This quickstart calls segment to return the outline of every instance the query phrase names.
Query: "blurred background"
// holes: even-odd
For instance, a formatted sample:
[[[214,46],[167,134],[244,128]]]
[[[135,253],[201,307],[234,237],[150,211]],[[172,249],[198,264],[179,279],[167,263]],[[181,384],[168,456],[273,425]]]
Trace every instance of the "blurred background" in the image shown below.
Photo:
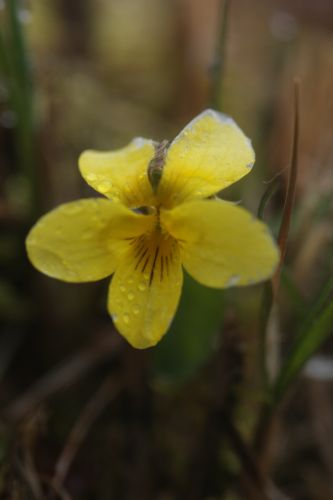
[[[314,316],[331,296],[332,279],[333,107],[333,4],[331,0],[233,0],[226,5],[220,0],[30,0],[0,0],[0,366],[1,388],[0,454],[0,497],[6,499],[193,500],[212,499],[333,500],[333,345],[328,336],[333,330],[333,323],[326,319],[325,342],[309,351],[301,364],[304,368],[275,410],[267,411],[260,336],[264,285],[224,291],[205,289],[187,277],[179,310],[168,334],[156,348],[136,352],[117,334],[105,308],[108,282],[75,285],[58,282],[39,274],[27,260],[24,243],[27,232],[40,215],[61,203],[95,195],[79,176],[77,158],[84,149],[109,150],[124,146],[135,136],[171,140],[191,118],[210,105],[232,116],[253,142],[257,158],[254,172],[220,195],[239,202],[256,214],[264,192],[278,179],[278,187],[266,208],[265,219],[277,236],[285,196],[293,137],[293,77],[301,80],[299,163],[296,200],[281,287],[266,329],[265,361],[272,381],[276,377],[300,329],[313,324]]]

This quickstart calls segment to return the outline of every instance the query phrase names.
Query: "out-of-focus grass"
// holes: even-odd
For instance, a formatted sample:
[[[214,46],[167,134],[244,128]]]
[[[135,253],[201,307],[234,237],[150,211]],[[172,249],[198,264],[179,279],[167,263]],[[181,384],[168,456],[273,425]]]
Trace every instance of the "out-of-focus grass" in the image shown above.
[[[266,205],[265,218],[277,236],[285,193],[292,134],[292,79],[296,74],[302,81],[300,120],[299,173],[285,264],[273,319],[274,343],[267,348],[265,363],[276,363],[277,377],[271,387],[271,399],[265,399],[260,369],[258,336],[261,287],[216,292],[187,281],[182,302],[169,334],[155,350],[134,353],[121,339],[109,361],[98,354],[89,372],[82,372],[81,382],[72,373],[88,341],[94,346],[101,335],[117,338],[105,309],[106,285],[67,285],[40,276],[29,266],[24,253],[24,238],[32,217],[64,201],[95,194],[80,179],[76,165],[79,153],[86,148],[111,149],[124,145],[134,136],[171,139],[188,120],[208,105],[221,4],[218,0],[181,0],[169,2],[158,0],[76,2],[35,0],[28,6],[16,0],[6,0],[0,12],[0,300],[2,401],[4,407],[43,387],[43,405],[24,418],[18,430],[12,420],[1,425],[3,471],[0,484],[0,495],[10,498],[37,498],[42,488],[50,492],[54,468],[71,428],[104,379],[113,373],[115,382],[124,387],[94,424],[84,430],[85,442],[77,449],[61,496],[69,492],[73,498],[190,498],[274,498],[265,482],[268,477],[292,498],[331,498],[333,468],[320,429],[325,426],[328,443],[333,444],[328,422],[333,420],[330,379],[321,380],[317,373],[315,398],[310,372],[302,378],[301,368],[323,343],[328,363],[332,364],[331,319],[333,148],[331,138],[333,130],[331,89],[333,81],[331,2],[283,2],[258,0],[230,2],[223,77],[222,110],[233,116],[254,142],[257,160],[253,173],[220,196],[242,202],[256,213],[268,183],[278,174],[277,190]],[[280,401],[288,385],[288,397],[275,415],[278,426],[269,429],[265,457],[250,447],[262,407]],[[57,365],[58,394],[52,392],[47,375]],[[241,447],[228,436],[228,420],[239,433]],[[73,382],[71,388],[61,379],[61,373]],[[266,460],[262,472],[258,465]]]

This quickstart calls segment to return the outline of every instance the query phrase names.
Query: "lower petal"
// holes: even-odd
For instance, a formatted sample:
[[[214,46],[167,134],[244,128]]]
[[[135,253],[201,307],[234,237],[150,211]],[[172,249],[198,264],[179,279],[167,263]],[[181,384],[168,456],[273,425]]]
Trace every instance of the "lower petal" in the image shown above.
[[[178,245],[173,241],[158,236],[145,242],[143,237],[134,243],[121,264],[117,269],[111,281],[108,300],[108,308],[116,327],[132,346],[136,348],[146,348],[155,345],[167,331],[177,308],[181,291],[183,278]]]
[[[279,253],[266,225],[253,217],[250,213],[242,208],[231,203],[220,200],[203,200],[194,202],[185,203],[172,210],[163,212],[162,221],[168,231],[181,243],[181,257],[185,268],[196,280],[207,286],[221,288],[237,285],[246,285],[262,281],[270,277],[273,273],[278,263]]]
[[[147,225],[151,224],[151,217],[136,214],[119,204],[109,200],[96,198],[81,200],[61,205],[41,218],[30,231],[26,241],[27,252],[30,260],[38,270],[52,277],[69,282],[77,282],[94,281],[108,276],[114,272],[120,256],[128,247],[129,241],[125,238],[133,237],[147,230]]]

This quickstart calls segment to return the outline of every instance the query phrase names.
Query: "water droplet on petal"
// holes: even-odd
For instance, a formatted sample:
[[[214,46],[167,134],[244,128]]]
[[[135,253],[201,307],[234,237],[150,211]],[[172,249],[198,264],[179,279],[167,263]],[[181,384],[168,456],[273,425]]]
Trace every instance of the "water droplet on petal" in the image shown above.
[[[138,315],[140,313],[140,309],[138,305],[134,305],[132,309],[133,313],[136,315]]]
[[[138,285],[138,289],[141,291],[145,291],[146,289],[146,284],[143,282],[142,282]]]
[[[133,300],[135,296],[134,293],[130,292],[129,292],[127,296],[128,298],[128,300],[132,301]]]
[[[121,285],[120,288],[121,292],[125,292],[126,291],[126,287],[123,285]]]
[[[240,278],[240,276],[238,275],[233,275],[235,276],[231,276],[228,281],[226,285],[229,286],[234,286],[239,282]]]
[[[94,181],[98,178],[97,177],[95,173],[89,173],[86,175],[86,179],[89,181]]]
[[[98,184],[97,188],[101,193],[105,193],[110,190],[111,186],[112,188],[112,183],[110,181],[104,180]]]
[[[126,312],[123,316],[123,320],[125,324],[129,324],[130,320],[130,318],[128,314]]]
[[[118,320],[118,316],[116,314],[112,314],[111,316],[114,323],[116,323]]]
[[[127,281],[128,284],[133,284],[133,282],[134,282],[132,278],[129,278]]]

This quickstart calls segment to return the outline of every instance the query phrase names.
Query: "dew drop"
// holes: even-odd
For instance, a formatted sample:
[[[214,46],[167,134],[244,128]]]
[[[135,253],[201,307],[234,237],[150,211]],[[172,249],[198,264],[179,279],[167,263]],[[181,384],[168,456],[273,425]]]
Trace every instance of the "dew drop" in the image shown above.
[[[227,286],[232,286],[236,285],[239,281],[240,280],[240,276],[236,275],[232,275],[234,276],[231,276],[227,283]]]
[[[88,173],[86,176],[87,180],[90,181],[94,181],[98,178],[97,177],[95,173]]]
[[[146,284],[143,282],[142,282],[138,285],[138,289],[141,291],[145,291],[146,289]]]
[[[134,293],[130,292],[129,292],[127,296],[128,300],[132,301],[133,300],[135,296]]]
[[[138,305],[134,305],[132,309],[133,313],[136,315],[138,315],[140,313],[140,309]]]
[[[133,284],[134,280],[131,278],[130,277],[127,281],[128,284]]]
[[[148,273],[144,273],[143,275],[146,280],[148,280],[150,276],[150,274]]]
[[[111,186],[112,188],[112,183],[110,181],[104,180],[99,183],[97,187],[98,189],[101,193],[105,193],[110,190]]]
[[[112,314],[111,316],[114,323],[116,323],[118,320],[118,316],[116,314]]]
[[[121,292],[125,292],[126,291],[126,287],[123,285],[121,285],[120,288]]]
[[[126,312],[123,316],[123,320],[125,324],[129,324],[130,320],[130,318],[128,314]]]

